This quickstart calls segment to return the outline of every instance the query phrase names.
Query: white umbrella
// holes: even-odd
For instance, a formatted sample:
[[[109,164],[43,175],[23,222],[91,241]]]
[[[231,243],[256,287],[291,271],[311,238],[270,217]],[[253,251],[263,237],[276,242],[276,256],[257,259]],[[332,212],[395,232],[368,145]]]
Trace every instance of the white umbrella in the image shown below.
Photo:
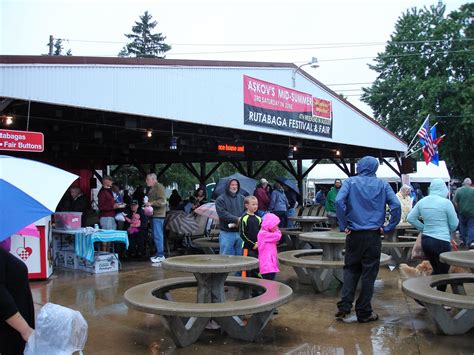
[[[57,206],[65,191],[78,176],[58,168],[36,161],[8,156],[0,155],[0,241],[4,240],[16,232],[39,219],[54,213]]]

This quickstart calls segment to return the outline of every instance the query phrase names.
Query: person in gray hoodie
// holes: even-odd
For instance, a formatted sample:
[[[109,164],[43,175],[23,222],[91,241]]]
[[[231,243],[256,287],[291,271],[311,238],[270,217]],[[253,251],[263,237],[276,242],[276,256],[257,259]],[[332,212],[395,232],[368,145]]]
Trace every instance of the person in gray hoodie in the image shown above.
[[[240,192],[240,182],[236,179],[232,179],[227,182],[226,191],[215,200],[216,211],[219,217],[220,233],[219,239],[220,245],[220,255],[242,255],[242,246],[243,242],[240,236],[238,225],[239,226],[240,219],[244,212],[244,196]]]

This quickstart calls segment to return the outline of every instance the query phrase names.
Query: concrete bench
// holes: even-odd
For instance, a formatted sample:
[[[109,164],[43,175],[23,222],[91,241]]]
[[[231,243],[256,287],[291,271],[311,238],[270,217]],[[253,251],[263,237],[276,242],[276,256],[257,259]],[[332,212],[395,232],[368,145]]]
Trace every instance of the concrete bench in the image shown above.
[[[466,294],[464,283],[474,283],[474,274],[446,274],[444,275],[438,275],[421,277],[409,279],[403,282],[402,289],[405,294],[423,303],[430,315],[434,321],[438,331],[444,334],[452,335],[465,333],[474,327],[474,296]],[[435,287],[441,285],[450,285],[453,293],[438,291]],[[442,306],[454,307],[458,310],[448,311]]]
[[[344,260],[324,260],[313,258],[306,258],[313,256],[318,256],[322,255],[323,251],[322,249],[308,249],[306,250],[295,250],[283,252],[278,254],[278,257],[281,264],[293,267],[298,277],[299,282],[303,284],[311,284],[316,292],[322,292],[328,289],[334,275],[342,283],[342,269],[344,265]],[[381,266],[390,263],[390,256],[385,254],[381,254],[380,262]]]
[[[281,231],[284,238],[286,242],[286,244],[294,249],[301,249],[303,248],[303,244],[306,244],[306,242],[302,243],[299,239],[299,235],[303,233],[305,233],[300,229],[302,228],[282,228]],[[320,227],[316,227],[312,229],[314,230],[312,231],[331,231],[331,229],[330,228]]]
[[[151,282],[136,286],[126,291],[124,297],[128,306],[139,311],[160,315],[163,322],[177,346],[183,347],[194,343],[199,337],[211,319],[215,320],[228,335],[234,338],[249,341],[253,341],[260,333],[270,319],[274,309],[288,302],[292,294],[292,290],[289,286],[273,281],[250,278],[228,277],[224,285],[239,288],[237,300],[218,303],[197,303],[173,301],[170,292],[175,289],[198,286],[195,277],[180,277]],[[256,297],[249,298],[252,290],[256,290],[263,293]],[[238,316],[253,315],[245,320]]]
[[[396,242],[386,241],[382,241],[382,251],[388,254],[390,254],[393,260],[397,265],[401,263],[406,263],[411,257],[411,253],[413,248],[415,244],[415,241],[402,241]]]

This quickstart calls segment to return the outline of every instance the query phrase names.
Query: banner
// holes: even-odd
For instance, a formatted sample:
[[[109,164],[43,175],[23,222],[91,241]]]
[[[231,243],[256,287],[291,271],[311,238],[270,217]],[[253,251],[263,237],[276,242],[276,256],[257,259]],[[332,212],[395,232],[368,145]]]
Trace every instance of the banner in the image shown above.
[[[247,76],[244,76],[244,124],[249,125],[254,125],[263,127],[324,137],[332,138],[332,101],[316,98],[309,94],[298,91]]]

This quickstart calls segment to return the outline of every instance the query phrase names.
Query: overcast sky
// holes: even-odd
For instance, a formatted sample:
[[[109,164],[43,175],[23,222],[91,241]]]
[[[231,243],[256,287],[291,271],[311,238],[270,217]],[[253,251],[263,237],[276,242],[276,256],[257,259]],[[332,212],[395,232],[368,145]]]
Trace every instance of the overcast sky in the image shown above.
[[[156,29],[167,37],[165,42],[173,47],[166,55],[167,58],[283,62],[290,62],[299,65],[309,61],[313,56],[318,58],[321,67],[315,69],[305,66],[305,70],[337,92],[344,93],[353,104],[372,115],[370,108],[359,101],[360,87],[369,85],[375,78],[375,73],[366,66],[378,52],[383,51],[384,44],[389,38],[398,17],[409,8],[428,6],[438,1],[383,0],[347,1],[335,0],[222,0],[218,1],[164,0],[147,1],[130,0],[0,0],[0,22],[1,26],[0,55],[36,55],[48,53],[46,45],[50,36],[70,40],[64,43],[65,48],[72,50],[73,55],[88,56],[116,56],[126,42],[125,33],[130,33],[132,25],[147,9],[159,23]],[[448,12],[458,9],[465,1],[449,0],[445,2]]]

